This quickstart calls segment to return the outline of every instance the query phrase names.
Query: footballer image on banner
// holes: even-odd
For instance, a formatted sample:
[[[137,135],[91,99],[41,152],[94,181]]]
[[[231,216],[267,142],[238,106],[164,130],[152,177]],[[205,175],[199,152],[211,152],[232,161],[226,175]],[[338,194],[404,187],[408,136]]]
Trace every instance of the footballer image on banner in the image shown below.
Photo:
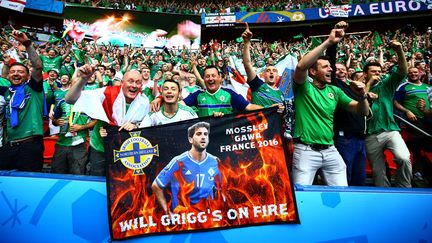
[[[107,180],[109,217],[111,239],[116,240],[151,234],[201,230],[273,223],[299,223],[293,188],[287,169],[287,155],[283,138],[282,118],[273,107],[264,110],[234,114],[216,118],[212,117],[190,120],[126,132],[118,132],[118,128],[107,129],[109,134],[105,139],[105,151],[108,163]]]

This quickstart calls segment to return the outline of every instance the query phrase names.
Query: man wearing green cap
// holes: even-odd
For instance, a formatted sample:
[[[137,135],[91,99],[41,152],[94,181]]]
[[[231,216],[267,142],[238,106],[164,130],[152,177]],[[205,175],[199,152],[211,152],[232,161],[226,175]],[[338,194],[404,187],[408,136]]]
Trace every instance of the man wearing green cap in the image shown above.
[[[54,68],[55,69],[50,69],[48,72],[48,78],[44,80],[43,86],[46,99],[48,103],[48,108],[50,104],[53,104],[53,95],[54,91],[60,87],[61,87],[61,83],[59,81],[59,70]]]

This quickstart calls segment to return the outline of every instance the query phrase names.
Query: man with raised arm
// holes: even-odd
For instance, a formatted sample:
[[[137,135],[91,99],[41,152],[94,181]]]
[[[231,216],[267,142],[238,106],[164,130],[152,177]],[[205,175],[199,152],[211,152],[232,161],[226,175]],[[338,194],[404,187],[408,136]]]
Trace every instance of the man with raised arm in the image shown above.
[[[204,78],[206,89],[205,91],[199,90],[189,95],[183,100],[186,105],[198,107],[198,117],[213,116],[221,116],[225,114],[230,114],[235,111],[254,110],[263,108],[262,106],[251,104],[239,94],[229,89],[221,87],[222,83],[222,75],[217,67],[213,66],[207,66],[204,71]]]
[[[87,64],[79,68],[72,81],[73,85],[66,94],[65,101],[70,104],[74,104],[73,112],[84,112],[90,117],[98,120],[91,135],[89,156],[90,170],[89,174],[102,176],[105,175],[106,169],[103,141],[99,133],[100,128],[107,125],[114,126],[120,126],[119,131],[123,129],[128,131],[134,129],[149,111],[149,101],[147,97],[141,93],[143,82],[141,73],[137,71],[127,71],[124,75],[120,86],[112,86],[91,90],[81,91],[95,71],[94,67]]]
[[[183,101],[189,107],[195,106],[198,111],[197,113],[199,117],[212,116],[218,117],[226,114],[230,114],[236,111],[255,110],[263,108],[262,106],[249,103],[244,97],[230,89],[221,87],[222,83],[222,75],[217,67],[213,66],[207,66],[204,71],[204,79],[206,90],[199,90],[187,96]],[[151,103],[155,106],[155,110],[159,110],[161,102],[161,98],[157,98]]]
[[[242,33],[242,37],[244,41],[243,56],[243,63],[247,76],[247,82],[251,89],[251,103],[263,106],[268,107],[274,104],[278,104],[282,105],[284,100],[283,93],[278,89],[277,85],[278,77],[279,77],[277,68],[273,65],[267,65],[264,71],[264,81],[257,76],[252,65],[250,53],[251,43],[250,41],[253,35],[253,34],[249,29],[247,22],[246,24],[246,30]]]
[[[22,171],[41,171],[43,164],[43,153],[44,149],[43,142],[43,125],[44,99],[42,71],[42,63],[36,51],[33,47],[31,41],[26,34],[16,30],[12,30],[12,37],[26,47],[29,59],[32,65],[31,74],[28,67],[21,63],[15,62],[8,67],[8,79],[11,84],[10,88],[4,87],[1,88],[0,94],[4,96],[6,104],[7,131],[6,142],[3,153],[0,159],[0,170],[7,170],[16,169]]]
[[[351,100],[341,89],[331,85],[331,75],[332,69],[327,58],[322,56],[322,53],[331,46],[340,42],[344,36],[344,29],[333,29],[327,39],[320,45],[304,56],[299,62],[295,70],[293,78],[294,82],[293,86],[296,111],[295,109],[296,121],[294,134],[295,144],[293,162],[293,172],[294,182],[304,185],[312,185],[315,174],[318,169],[322,169],[324,180],[328,186],[347,186],[346,165],[334,145],[333,138],[333,118],[336,107],[339,106],[353,112],[363,115],[367,115],[369,111],[367,97],[367,91],[364,84],[360,82],[351,82],[353,89],[358,93],[361,98],[359,101]],[[308,75],[312,78],[312,82],[307,81]]]
[[[371,108],[373,115],[368,124],[368,135],[365,140],[366,144],[366,150],[368,159],[372,167],[374,183],[377,186],[387,187],[391,186],[390,182],[386,176],[386,171],[384,150],[388,149],[394,154],[394,160],[397,165],[396,179],[395,184],[398,187],[411,187],[412,172],[412,168],[410,160],[410,152],[407,147],[399,132],[400,128],[395,121],[393,115],[393,98],[397,88],[404,80],[408,72],[406,59],[404,53],[403,48],[401,43],[397,41],[393,41],[388,44],[397,54],[398,64],[397,71],[392,73],[386,78],[381,81],[382,66],[378,63],[372,62],[367,64],[363,69],[366,81],[370,83],[372,93],[378,94],[378,98],[372,103]]]

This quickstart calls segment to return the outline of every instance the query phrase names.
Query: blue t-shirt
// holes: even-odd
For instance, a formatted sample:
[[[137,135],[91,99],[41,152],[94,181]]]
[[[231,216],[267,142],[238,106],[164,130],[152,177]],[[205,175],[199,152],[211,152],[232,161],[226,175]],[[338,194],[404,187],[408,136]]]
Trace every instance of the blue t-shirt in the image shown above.
[[[194,189],[189,194],[190,204],[193,205],[197,204],[202,199],[207,199],[209,198],[214,199],[214,192],[217,188],[215,180],[217,180],[220,186],[221,179],[220,172],[218,168],[218,158],[206,152],[206,157],[202,162],[195,161],[190,155],[188,150],[180,155],[174,157],[166,167],[160,172],[155,181],[160,188],[166,188],[169,184],[171,185],[172,199],[172,207],[173,211],[178,205],[178,196],[180,189],[180,185],[173,173],[178,172],[181,166],[181,175],[188,184],[194,182]]]

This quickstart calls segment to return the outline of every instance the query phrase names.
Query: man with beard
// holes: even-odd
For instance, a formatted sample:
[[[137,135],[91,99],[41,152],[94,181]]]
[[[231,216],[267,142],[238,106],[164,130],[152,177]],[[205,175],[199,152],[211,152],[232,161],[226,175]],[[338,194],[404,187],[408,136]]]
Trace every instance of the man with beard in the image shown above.
[[[143,120],[144,116],[149,112],[149,102],[147,97],[141,94],[142,86],[142,76],[140,72],[136,71],[129,71],[125,73],[121,82],[121,86],[113,86],[90,90],[82,91],[84,86],[95,72],[94,68],[88,64],[79,68],[77,73],[72,83],[74,84],[69,90],[65,97],[65,101],[70,104],[74,104],[74,112],[84,112],[90,117],[98,120],[95,126],[94,131],[91,136],[90,141],[89,161],[90,165],[90,174],[103,176],[106,172],[106,166],[103,142],[99,132],[100,128],[106,125],[115,126],[120,126],[119,130],[131,130],[135,128],[137,123]]]
[[[215,191],[221,191],[221,175],[218,167],[219,159],[205,151],[209,143],[210,124],[205,122],[199,122],[188,128],[188,140],[191,145],[191,149],[173,158],[158,175],[152,184],[152,189],[157,198],[159,205],[163,208],[165,215],[174,212],[175,208],[182,203],[178,199],[178,195],[181,186],[173,174],[181,169],[181,174],[187,183],[194,183],[194,188],[188,195],[191,205],[195,205],[202,200],[215,199]],[[163,189],[167,188],[169,185],[171,189],[171,210],[168,206],[167,200],[165,197]]]
[[[242,37],[244,41],[243,58],[243,63],[247,76],[247,82],[252,90],[251,97],[251,103],[263,106],[264,107],[268,107],[274,104],[279,104],[283,107],[284,98],[283,94],[277,86],[277,82],[279,77],[277,68],[273,65],[269,65],[265,67],[264,74],[264,81],[259,78],[255,72],[253,68],[250,55],[251,39],[253,34],[249,29],[247,22],[246,25],[246,30],[242,33]]]
[[[9,170],[16,169],[22,171],[31,171],[36,172],[42,170],[43,162],[43,122],[44,100],[42,70],[42,63],[32,44],[31,40],[23,33],[17,30],[12,30],[12,37],[26,47],[32,67],[31,74],[27,66],[17,62],[10,65],[8,72],[8,79],[11,83],[11,87],[3,89],[0,94],[4,96],[6,105],[7,130],[6,129],[7,139],[0,161],[0,170]]]
[[[295,117],[296,121],[294,135],[294,141],[293,172],[294,182],[304,185],[312,185],[317,169],[321,169],[324,177],[326,184],[332,186],[347,186],[346,166],[341,156],[333,144],[333,117],[337,106],[359,114],[364,116],[368,114],[369,108],[367,97],[367,91],[364,84],[360,82],[351,82],[352,88],[362,98],[358,101],[352,100],[341,89],[329,84],[331,83],[331,77],[332,69],[327,57],[320,56],[327,48],[340,42],[344,36],[344,32],[343,28],[337,28],[332,30],[328,38],[324,42],[304,56],[298,63],[293,76],[293,88],[295,100]],[[308,74],[312,78],[312,82],[307,81]]]

